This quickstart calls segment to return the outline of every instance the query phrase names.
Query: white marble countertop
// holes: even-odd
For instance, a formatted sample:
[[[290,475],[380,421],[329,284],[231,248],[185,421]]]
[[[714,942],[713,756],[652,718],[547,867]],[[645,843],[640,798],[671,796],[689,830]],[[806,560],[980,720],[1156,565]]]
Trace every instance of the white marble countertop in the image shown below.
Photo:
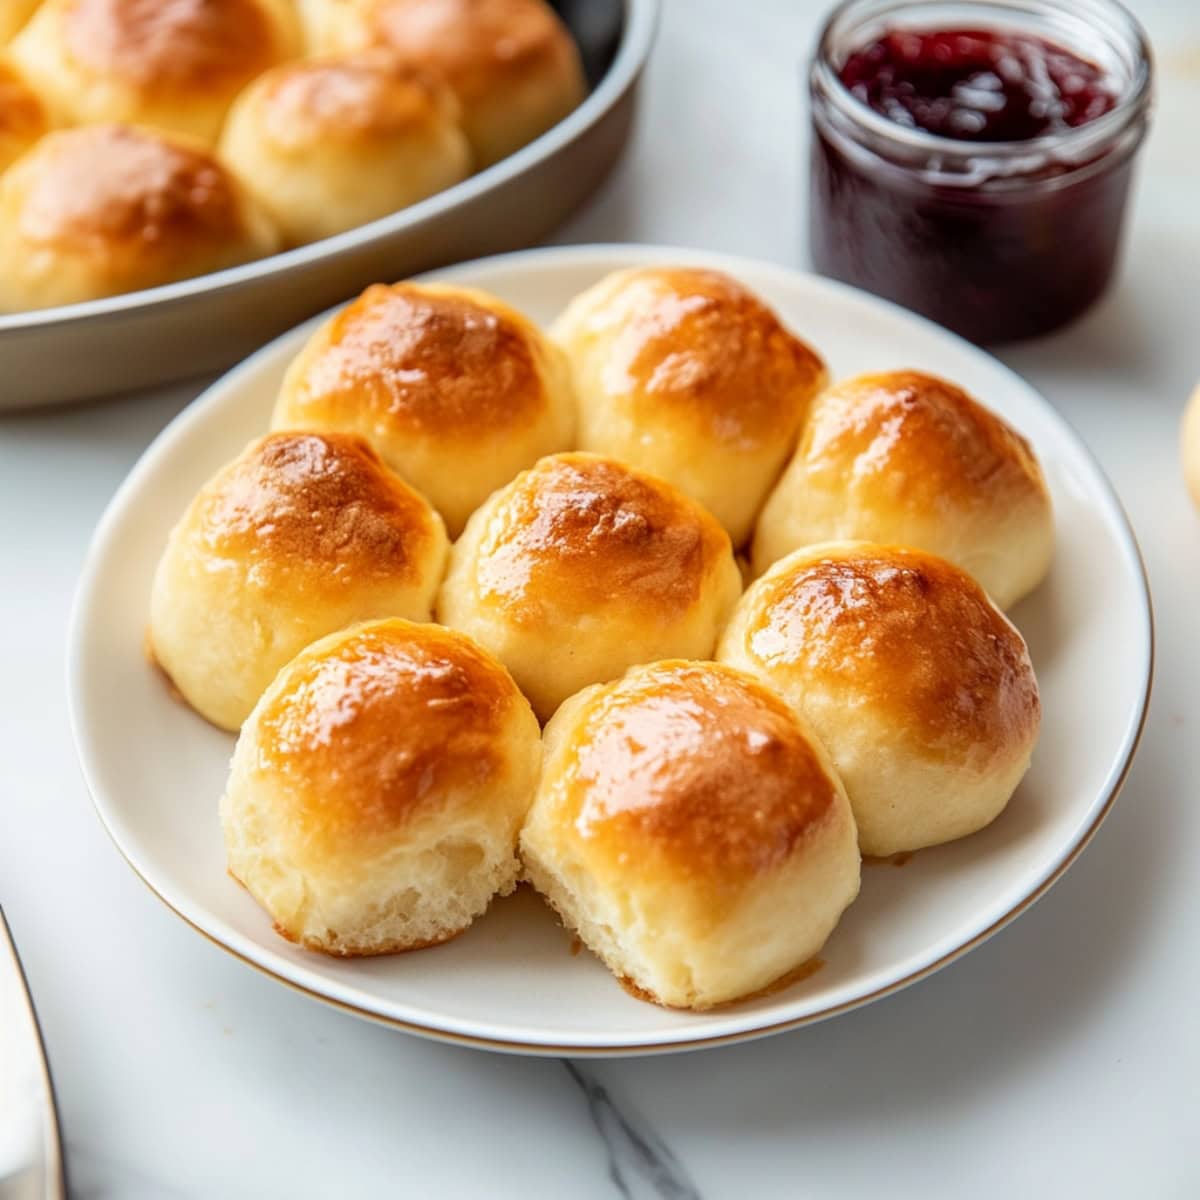
[[[0,420],[0,895],[28,969],[59,1091],[73,1193],[80,1197],[615,1197],[974,1196],[1186,1197],[1200,1194],[1195,1126],[1200,1098],[1200,954],[1200,796],[1200,639],[1194,634],[1200,590],[1200,522],[1187,501],[1177,466],[1177,415],[1200,370],[1200,173],[1195,114],[1200,111],[1200,7],[1188,0],[1135,3],[1159,50],[1160,100],[1156,130],[1144,161],[1125,270],[1117,290],[1083,322],[1060,336],[1003,354],[1075,423],[1113,478],[1139,533],[1155,591],[1160,646],[1156,690],[1142,750],[1123,794],[1094,844],[1052,892],[1012,927],[951,968],[895,997],[824,1024],[745,1046],[665,1058],[565,1064],[451,1048],[377,1028],[290,992],[204,942],[159,904],[125,866],[96,821],[74,760],[64,702],[64,633],[75,577],[92,528],[113,489],[150,439],[198,389],[193,385],[151,397]],[[800,72],[823,2],[668,0],[634,145],[600,195],[556,240],[673,241],[797,263],[800,221]]]

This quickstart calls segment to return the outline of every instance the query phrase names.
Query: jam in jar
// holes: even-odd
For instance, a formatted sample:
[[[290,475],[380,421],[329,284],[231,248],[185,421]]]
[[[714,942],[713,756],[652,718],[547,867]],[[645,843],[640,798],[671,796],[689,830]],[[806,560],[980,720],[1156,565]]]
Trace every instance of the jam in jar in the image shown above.
[[[888,297],[978,342],[996,342],[1042,334],[1077,317],[1105,291],[1116,260],[1135,152],[1146,132],[1150,98],[1150,56],[1144,36],[1133,18],[1112,0],[847,0],[830,16],[810,73],[813,126],[810,179],[810,253],[817,270]]]

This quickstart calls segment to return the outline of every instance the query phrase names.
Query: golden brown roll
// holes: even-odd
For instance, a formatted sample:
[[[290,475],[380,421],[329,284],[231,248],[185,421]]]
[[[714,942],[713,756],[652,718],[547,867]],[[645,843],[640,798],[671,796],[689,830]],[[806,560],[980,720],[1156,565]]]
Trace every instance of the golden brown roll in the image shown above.
[[[540,457],[571,446],[575,415],[568,369],[561,354],[530,321],[495,298],[474,290],[428,284],[399,283],[391,286],[375,285],[318,329],[287,372],[272,418],[273,428],[339,429],[358,432],[371,441],[387,463],[432,501],[445,520],[451,537],[457,537],[468,517],[486,497]]]
[[[795,454],[764,507],[755,532],[752,561],[756,575],[796,548],[834,539],[859,539],[912,545],[947,558],[972,574],[1001,607],[1008,608],[1038,585],[1049,569],[1054,537],[1050,497],[1039,464],[1026,439],[952,383],[911,370],[857,377],[833,386],[816,399]]]
[[[675,660],[635,667],[618,682],[589,688],[565,703],[545,730],[545,765],[534,803],[521,834],[521,853],[528,877],[579,936],[633,992],[661,1004],[698,1010],[750,995],[799,970],[817,954],[859,888],[860,864],[853,818],[843,789],[823,749],[784,701],[746,675],[722,665]]]
[[[1184,416],[1181,432],[1181,448],[1184,476],[1194,503],[1200,508],[1200,385],[1193,392]]]
[[[516,151],[570,113],[583,99],[586,89],[579,53],[568,31],[545,0],[303,0],[311,44],[319,53],[383,46],[402,61],[435,72],[447,80],[462,105],[464,127],[479,166],[484,167]]]
[[[364,53],[284,64],[260,76],[241,94],[230,112],[220,142],[220,153],[272,216],[290,244],[308,243],[365,224],[427,197],[465,178],[471,169],[470,149],[458,123],[458,104],[445,85],[432,76],[395,63],[385,52]]]
[[[51,129],[50,114],[43,101],[20,72],[7,60],[0,58],[0,173]]]
[[[154,127],[213,145],[228,107],[242,87],[262,71],[300,52],[299,24],[289,0],[45,0],[12,44],[12,55],[67,123],[124,122]]]
[[[863,853],[884,856],[958,839],[987,825],[1002,811],[1029,766],[1041,723],[1037,682],[1021,635],[970,576],[946,561],[915,549],[844,541],[805,548],[783,559],[745,593],[720,641],[718,659],[751,672],[782,694],[808,721],[829,752],[850,797]]]
[[[382,954],[415,949],[447,941],[484,912],[494,895],[510,892],[518,879],[517,835],[537,782],[540,759],[539,728],[530,708],[502,667],[467,638],[436,626],[389,619],[337,632],[313,644],[284,667],[256,707],[239,738],[221,811],[230,871],[267,910],[280,934],[311,949],[341,956]]]
[[[742,586],[727,534],[707,511],[669,484],[609,459],[587,454],[559,454],[542,460],[494,495],[473,515],[453,550],[438,604],[438,619],[469,634],[503,661],[544,721],[565,698],[587,685],[612,680],[633,664],[669,657],[707,658]]]
[[[160,285],[233,266],[276,252],[279,242],[275,228],[227,170],[204,151],[164,138],[153,131],[123,126],[101,125],[51,132],[0,176],[0,311],[17,311],[79,302]]]
[[[429,620],[449,547],[442,522],[425,500],[390,472],[366,443],[354,435],[285,433],[259,439],[206,483],[172,531],[155,575],[151,600],[150,644],[157,661],[192,706],[221,728],[238,729],[279,669],[313,640],[358,621],[387,617]]]
[[[617,271],[573,299],[550,331],[571,360],[580,409],[578,448],[615,457],[668,480],[713,511],[738,547],[748,540],[758,511],[792,450],[808,406],[827,376],[820,357],[787,331],[768,307],[728,275],[699,267],[653,267]]]
[[[41,0],[0,0],[0,46],[7,44],[26,23]]]

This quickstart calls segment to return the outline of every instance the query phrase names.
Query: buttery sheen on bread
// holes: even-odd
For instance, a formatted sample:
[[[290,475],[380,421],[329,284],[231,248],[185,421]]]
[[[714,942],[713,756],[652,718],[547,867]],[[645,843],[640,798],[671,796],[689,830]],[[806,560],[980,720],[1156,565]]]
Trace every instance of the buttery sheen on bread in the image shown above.
[[[738,547],[748,539],[757,513],[792,449],[812,398],[827,379],[820,356],[789,332],[767,306],[727,274],[696,267],[647,267],[616,271],[572,300],[550,331],[571,360],[580,408],[578,448],[615,457],[670,481],[714,512]]]
[[[341,956],[382,954],[421,948],[451,939],[482,914],[494,896],[511,891],[518,877],[517,835],[537,782],[540,759],[539,724],[505,669],[466,637],[433,625],[387,620],[338,631],[310,646],[283,668],[254,709],[238,740],[221,814],[230,871],[264,907],[283,936],[314,950]]]
[[[68,124],[115,122],[139,124],[190,137],[209,146],[214,145],[224,115],[239,90],[260,72],[300,52],[299,24],[288,0],[45,0],[11,45],[12,56]]]
[[[0,58],[0,174],[52,127],[49,110],[36,91],[12,63]]]
[[[399,60],[443,77],[460,100],[464,127],[479,167],[486,167],[525,145],[571,112],[583,98],[586,88],[578,50],[565,27],[545,0],[301,0],[311,46],[317,54],[382,46]]]
[[[288,370],[272,417],[272,427],[355,431],[368,439],[391,467],[427,497],[444,518],[451,537],[457,537],[472,512],[496,489],[543,456],[570,447],[576,418],[568,369],[560,351],[528,319],[486,293],[443,285],[400,283],[390,286],[375,284],[316,331]]]
[[[41,0],[0,0],[0,46],[6,45],[24,25]]]
[[[846,788],[856,819],[862,853],[884,856],[945,842],[975,832],[999,816],[1028,768],[1041,723],[1037,682],[1023,637],[970,576],[945,560],[912,548],[845,541],[809,547],[783,558],[745,593],[720,641],[718,659],[752,673],[777,691],[802,714],[824,744]]]
[[[1038,461],[1024,438],[954,384],[913,370],[859,376],[831,387],[815,400],[795,454],[768,500],[756,526],[752,562],[757,575],[794,549],[834,539],[860,539],[911,545],[942,556],[971,573],[1001,608],[1008,608],[1036,587],[1049,569],[1054,537],[1050,497]]]
[[[96,125],[51,132],[0,175],[0,311],[12,312],[80,302],[159,285],[240,264],[276,251],[279,235],[233,176],[206,151],[150,130],[118,125]]]
[[[286,63],[262,74],[243,91],[230,112],[221,137],[220,153],[275,220],[289,244],[304,244],[365,224],[427,197],[465,178],[471,170],[471,151],[458,123],[458,105],[448,87],[435,77],[395,62],[383,51]]]
[[[587,685],[613,679],[633,664],[669,657],[707,658],[740,592],[741,581],[727,534],[707,510],[665,482],[602,456],[570,453],[547,457],[490,497],[472,517],[453,549],[437,608],[439,621],[469,634],[503,661],[544,721],[564,699]]]
[[[429,620],[449,546],[441,519],[420,496],[386,468],[368,444],[352,434],[278,433],[259,439],[206,483],[171,533],[153,581],[149,640],[156,660],[189,703],[215,725],[237,730],[281,667],[313,640],[358,621],[387,617]]]
[[[675,660],[634,667],[619,681],[589,688],[566,702],[545,729],[545,763],[536,797],[520,837],[526,874],[564,920],[628,987],[645,998],[672,1007],[703,1009],[758,992],[800,968],[815,956],[858,891],[860,867],[854,823],[844,790],[823,749],[788,704],[748,675],[718,664]]]

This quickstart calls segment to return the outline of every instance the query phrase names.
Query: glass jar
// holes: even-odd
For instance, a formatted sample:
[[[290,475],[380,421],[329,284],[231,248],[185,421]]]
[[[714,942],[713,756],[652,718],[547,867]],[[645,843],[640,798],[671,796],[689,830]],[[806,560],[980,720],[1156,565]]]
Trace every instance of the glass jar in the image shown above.
[[[847,0],[833,12],[822,33],[810,73],[813,129],[810,170],[809,243],[812,263],[820,272],[890,298],[978,342],[992,343],[1044,334],[1082,314],[1106,290],[1116,261],[1135,153],[1147,130],[1151,97],[1151,59],[1146,37],[1135,19],[1114,0]],[[1082,125],[1023,141],[977,142],[945,137],[892,121],[852,94],[838,76],[848,57],[890,30],[942,31],[968,29],[1038,37],[1100,67],[1117,99],[1110,111]]]

